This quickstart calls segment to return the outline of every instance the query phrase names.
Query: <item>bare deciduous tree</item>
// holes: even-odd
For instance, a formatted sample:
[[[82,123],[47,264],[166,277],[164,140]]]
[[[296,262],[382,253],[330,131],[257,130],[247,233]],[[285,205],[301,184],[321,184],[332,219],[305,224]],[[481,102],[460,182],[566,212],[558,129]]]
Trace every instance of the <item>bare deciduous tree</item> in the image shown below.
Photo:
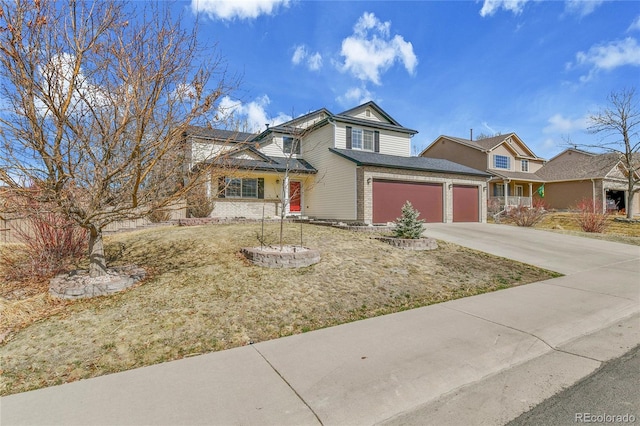
[[[145,216],[156,209],[169,207],[183,197],[209,170],[201,167],[196,175],[185,169],[184,133],[188,125],[211,124],[211,116],[216,121],[216,101],[236,88],[237,80],[228,78],[219,56],[198,44],[195,29],[183,29],[180,19],[174,19],[164,2],[128,4],[123,2],[79,1],[55,2],[26,0],[0,1],[0,186],[5,185],[16,211],[30,205],[15,200],[37,201],[45,204],[89,231],[90,274],[95,277],[106,273],[102,236],[103,228],[111,222]]]
[[[597,113],[590,115],[589,120],[590,125],[588,129],[591,133],[602,135],[600,143],[587,146],[619,154],[623,165],[626,170],[628,198],[626,204],[626,210],[627,218],[633,218],[633,201],[635,196],[640,190],[640,155],[639,151],[640,145],[639,129],[640,123],[640,110],[634,88],[611,92],[608,97],[608,106]]]

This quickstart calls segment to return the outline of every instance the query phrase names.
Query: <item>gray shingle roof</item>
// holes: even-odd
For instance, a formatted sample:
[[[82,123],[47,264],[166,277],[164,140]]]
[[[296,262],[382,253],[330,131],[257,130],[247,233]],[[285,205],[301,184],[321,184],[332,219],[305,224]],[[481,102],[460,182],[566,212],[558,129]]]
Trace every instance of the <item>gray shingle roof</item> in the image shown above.
[[[315,174],[317,171],[313,166],[304,160],[293,158],[289,159],[281,157],[267,157],[271,160],[269,161],[242,159],[229,157],[225,158],[220,158],[214,161],[214,164],[224,167],[236,168],[244,170],[249,170],[275,172],[284,172],[288,170],[293,173]]]
[[[353,150],[330,148],[330,151],[359,165],[368,166],[374,166],[408,170],[438,172],[443,173],[450,173],[488,177],[492,175],[485,172],[462,165],[448,160],[422,157],[405,157],[375,153],[366,151]]]
[[[258,134],[227,130],[193,126],[189,126],[186,132],[188,136],[198,137],[235,143],[251,141]]]
[[[515,180],[535,182],[544,182],[544,180],[535,173],[522,172],[500,171],[492,170],[492,173],[496,176],[500,178],[505,178]]]
[[[546,181],[555,181],[585,179],[597,179],[604,178],[616,165],[620,160],[619,154],[615,153],[596,154],[570,149],[565,154],[567,155],[557,156],[542,167],[536,174]]]

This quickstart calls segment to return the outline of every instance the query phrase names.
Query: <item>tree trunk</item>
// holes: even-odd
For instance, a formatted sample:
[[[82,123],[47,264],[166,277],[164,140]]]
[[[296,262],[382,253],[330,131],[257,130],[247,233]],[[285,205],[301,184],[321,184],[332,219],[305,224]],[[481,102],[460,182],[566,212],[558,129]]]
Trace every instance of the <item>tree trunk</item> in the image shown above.
[[[626,217],[629,219],[633,219],[634,214],[633,207],[633,203],[636,193],[633,191],[629,191],[628,193],[626,209]]]
[[[102,235],[102,230],[95,227],[90,227],[89,252],[89,261],[90,259],[89,271],[90,277],[97,277],[106,275],[107,271],[106,261],[104,253],[104,247]]]

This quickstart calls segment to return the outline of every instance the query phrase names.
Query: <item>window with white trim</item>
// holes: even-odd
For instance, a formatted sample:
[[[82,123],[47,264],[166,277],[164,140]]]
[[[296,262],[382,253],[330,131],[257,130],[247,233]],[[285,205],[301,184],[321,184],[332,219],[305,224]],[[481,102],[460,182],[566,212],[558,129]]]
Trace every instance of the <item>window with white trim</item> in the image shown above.
[[[253,178],[225,178],[225,185],[224,198],[258,198],[258,179]]]
[[[529,161],[525,159],[521,160],[521,171],[526,172],[530,171],[529,170]]]
[[[374,151],[374,132],[370,130],[356,129],[352,129],[352,149],[357,149],[370,151]]]
[[[503,197],[504,195],[504,184],[502,183],[494,183],[494,188],[493,195],[497,197]]]
[[[494,155],[494,159],[493,164],[494,168],[499,169],[510,169],[510,157],[501,155]]]
[[[292,137],[283,137],[283,153],[288,154],[300,154],[300,145],[299,140],[297,140]]]

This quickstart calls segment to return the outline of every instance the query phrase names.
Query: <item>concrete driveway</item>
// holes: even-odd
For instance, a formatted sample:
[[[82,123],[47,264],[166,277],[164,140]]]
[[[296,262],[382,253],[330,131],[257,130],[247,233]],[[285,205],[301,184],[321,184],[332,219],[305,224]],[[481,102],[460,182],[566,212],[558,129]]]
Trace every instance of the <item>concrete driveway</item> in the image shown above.
[[[414,424],[503,424],[597,369],[602,362],[621,355],[640,343],[640,247],[499,225],[477,224],[429,224],[427,235],[564,273],[561,278],[389,315],[244,347],[1,398],[0,421],[3,425],[20,424],[323,424],[327,425]]]

